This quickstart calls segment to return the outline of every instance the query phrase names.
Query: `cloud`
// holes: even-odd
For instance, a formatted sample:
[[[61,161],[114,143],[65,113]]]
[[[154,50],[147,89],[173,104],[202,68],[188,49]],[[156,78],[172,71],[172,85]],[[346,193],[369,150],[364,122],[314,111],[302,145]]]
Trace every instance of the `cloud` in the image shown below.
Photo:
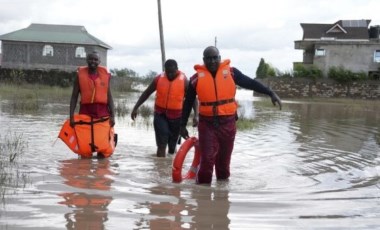
[[[216,44],[220,49],[223,57],[232,59],[232,64],[247,74],[253,77],[261,58],[282,71],[287,71],[292,68],[293,62],[302,61],[302,50],[294,50],[294,41],[302,39],[302,29],[299,23],[332,23],[339,20],[360,19],[372,19],[371,25],[380,25],[380,17],[377,0],[365,0],[361,1],[349,0],[318,0],[306,2],[299,0],[268,0],[260,2],[245,0],[237,0],[233,1],[221,0],[161,0],[166,57],[176,59],[183,70],[189,75],[194,72],[193,65],[202,62],[202,52],[205,47]],[[56,0],[52,1],[40,0],[14,0],[10,1],[0,0],[0,35],[27,27],[32,23],[40,23],[78,25],[85,26],[88,32],[113,47],[108,54],[108,68],[129,68],[143,75],[150,71],[161,72],[161,57],[157,1],[135,0],[109,0],[105,2],[98,0],[89,1],[81,0]]]

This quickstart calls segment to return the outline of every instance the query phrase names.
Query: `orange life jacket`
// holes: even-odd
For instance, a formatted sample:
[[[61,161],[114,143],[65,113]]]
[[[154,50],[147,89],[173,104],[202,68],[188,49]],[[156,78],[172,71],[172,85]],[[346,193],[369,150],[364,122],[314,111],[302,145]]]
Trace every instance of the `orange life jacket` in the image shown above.
[[[81,104],[100,103],[107,104],[108,100],[108,94],[109,78],[109,74],[106,68],[98,65],[97,71],[100,76],[93,81],[89,76],[88,67],[79,67],[78,72],[79,83],[81,96]]]
[[[165,73],[161,74],[157,82],[156,89],[156,95],[155,104],[162,108],[176,110],[181,110],[183,106],[183,102],[185,93],[185,84],[186,76],[180,71],[179,74],[176,78],[171,81],[169,81]]]
[[[217,71],[215,78],[214,78],[204,65],[195,65],[194,68],[197,71],[198,77],[196,89],[198,97],[199,102],[199,114],[206,116],[213,116],[232,115],[236,113],[237,109],[237,104],[235,100],[236,86],[233,78],[231,72],[230,65],[229,67],[230,60],[226,60],[221,62]]]
[[[74,120],[76,124],[73,128],[70,125],[70,119],[67,119],[62,126],[60,132],[58,136],[73,152],[83,157],[88,158],[92,157],[92,152],[101,152],[106,158],[112,155],[115,149],[114,128],[110,126],[108,118],[94,119],[87,115],[83,114],[74,114]]]

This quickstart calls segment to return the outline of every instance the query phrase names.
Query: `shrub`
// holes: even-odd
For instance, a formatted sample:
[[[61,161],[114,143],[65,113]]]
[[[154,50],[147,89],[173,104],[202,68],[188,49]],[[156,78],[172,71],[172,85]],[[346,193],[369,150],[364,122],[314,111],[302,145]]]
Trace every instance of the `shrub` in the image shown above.
[[[305,65],[301,64],[297,64],[294,66],[293,75],[294,77],[303,78],[310,78],[314,80],[324,77],[322,71],[315,66],[313,65],[306,67]]]
[[[270,64],[266,63],[264,59],[262,57],[260,61],[260,62],[256,71],[256,77],[260,79],[262,79],[268,77],[272,77],[276,76],[276,71]]]
[[[359,72],[355,73],[349,70],[345,69],[341,66],[339,67],[331,67],[328,72],[328,77],[340,83],[348,83],[353,81],[364,80],[368,79],[368,77],[366,73],[362,71],[363,72]]]

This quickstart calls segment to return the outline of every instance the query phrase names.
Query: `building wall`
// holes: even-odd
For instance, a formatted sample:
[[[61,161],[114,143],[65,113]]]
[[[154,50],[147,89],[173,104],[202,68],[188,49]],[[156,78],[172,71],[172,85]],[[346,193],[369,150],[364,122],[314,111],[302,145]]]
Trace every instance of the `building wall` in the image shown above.
[[[380,99],[380,81],[361,81],[353,82],[349,84],[340,84],[333,80],[329,79],[319,79],[315,81],[309,79],[297,78],[268,78],[266,79],[259,79],[263,84],[269,87],[274,91],[282,98],[309,98],[313,97],[322,98],[343,98],[366,99]]]
[[[75,51],[78,46],[84,47],[87,53],[91,52],[95,50],[98,52],[101,58],[102,65],[107,65],[107,49],[100,47],[82,45],[66,44],[37,43],[36,43],[2,41],[2,62],[1,64],[2,68],[23,69],[38,69],[47,70],[54,69],[66,71],[73,71],[79,66],[86,65],[86,59],[75,57]],[[43,56],[43,49],[45,45],[52,45],[54,52],[53,56]]]
[[[326,77],[328,72],[331,67],[339,67],[341,66],[345,69],[350,70],[353,72],[359,72],[363,71],[368,74],[368,72],[377,71],[380,66],[380,63],[374,62],[374,53],[376,50],[380,50],[380,39],[373,39],[369,41],[346,42],[338,41],[315,41],[313,45],[310,45],[310,41],[305,42],[301,41],[295,42],[299,45],[296,47],[303,47],[304,51],[303,62],[305,64],[312,64],[323,71],[323,72]],[[315,49],[325,49],[325,56],[315,56]],[[308,46],[304,45],[307,44]]]
[[[353,72],[359,72],[364,71],[366,74],[370,71],[376,71],[379,63],[374,63],[374,54],[375,50],[380,50],[380,43],[374,44],[362,43],[356,44],[352,43],[346,44],[341,44],[333,43],[331,44],[316,44],[315,47],[317,49],[325,49],[325,56],[314,56],[314,60],[313,63],[323,71],[327,76],[328,70],[332,67],[337,67],[341,66],[348,70],[350,70]]]

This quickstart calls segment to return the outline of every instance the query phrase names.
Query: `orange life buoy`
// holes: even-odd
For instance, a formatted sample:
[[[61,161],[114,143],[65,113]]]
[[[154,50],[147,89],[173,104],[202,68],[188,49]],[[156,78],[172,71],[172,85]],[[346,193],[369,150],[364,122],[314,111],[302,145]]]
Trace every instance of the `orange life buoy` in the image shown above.
[[[184,179],[191,179],[195,178],[196,173],[200,162],[200,156],[199,143],[197,138],[195,137],[190,137],[183,143],[176,154],[176,155],[173,161],[172,174],[173,183],[174,182],[179,183]],[[189,170],[185,176],[182,176],[182,169],[184,161],[185,158],[187,154],[192,147],[196,148],[195,149],[194,157],[192,163],[192,164]]]

